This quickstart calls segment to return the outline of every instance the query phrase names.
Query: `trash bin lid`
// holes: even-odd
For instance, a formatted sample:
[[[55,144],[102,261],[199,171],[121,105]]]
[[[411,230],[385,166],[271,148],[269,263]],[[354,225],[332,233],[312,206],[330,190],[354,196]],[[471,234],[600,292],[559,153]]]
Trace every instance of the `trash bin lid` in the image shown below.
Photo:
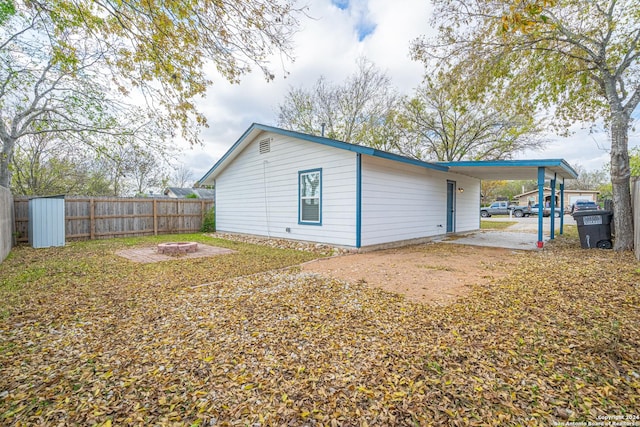
[[[607,215],[612,215],[614,214],[610,211],[606,210],[580,210],[582,211],[577,211],[572,214],[573,217],[591,216],[598,215],[604,216]]]

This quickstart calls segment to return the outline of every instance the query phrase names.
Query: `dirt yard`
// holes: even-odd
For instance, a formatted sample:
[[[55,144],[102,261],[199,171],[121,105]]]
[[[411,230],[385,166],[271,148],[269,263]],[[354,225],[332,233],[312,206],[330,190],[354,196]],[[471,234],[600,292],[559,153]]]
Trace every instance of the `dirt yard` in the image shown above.
[[[469,291],[473,284],[488,284],[491,280],[505,275],[509,266],[513,264],[522,253],[509,249],[447,244],[427,244],[360,254],[354,254],[311,261],[303,265],[303,271],[314,272],[351,282],[365,282],[369,285],[393,292],[405,294],[408,299],[418,302],[429,302],[439,304],[446,304]]]

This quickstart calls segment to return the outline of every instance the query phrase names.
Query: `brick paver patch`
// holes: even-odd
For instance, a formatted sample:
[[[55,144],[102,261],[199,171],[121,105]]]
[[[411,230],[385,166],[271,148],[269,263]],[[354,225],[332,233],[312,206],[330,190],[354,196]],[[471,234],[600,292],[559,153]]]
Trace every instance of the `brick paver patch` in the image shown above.
[[[142,263],[148,263],[173,260],[189,258],[209,257],[214,256],[235,253],[236,251],[224,248],[206,245],[202,244],[198,244],[196,252],[188,253],[177,255],[169,255],[158,253],[157,246],[152,246],[141,248],[123,250],[116,252],[116,254],[132,261]]]

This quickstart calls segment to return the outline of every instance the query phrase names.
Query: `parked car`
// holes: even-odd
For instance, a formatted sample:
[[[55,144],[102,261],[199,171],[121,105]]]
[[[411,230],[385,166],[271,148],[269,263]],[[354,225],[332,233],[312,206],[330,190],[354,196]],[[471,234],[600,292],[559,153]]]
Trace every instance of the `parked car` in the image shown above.
[[[595,202],[587,200],[577,200],[572,206],[571,210],[571,214],[577,211],[594,210],[598,210],[599,208],[597,204]]]
[[[508,215],[511,211],[515,217],[521,217],[530,215],[530,211],[529,207],[525,206],[513,205],[506,201],[497,201],[492,203],[487,207],[482,207],[480,210],[480,214],[482,218],[490,217],[493,215]]]
[[[531,215],[539,215],[539,204],[535,204],[530,207],[530,211]],[[544,207],[543,210],[543,217],[547,217],[550,216],[551,211],[550,207]],[[554,217],[559,218],[562,214],[560,207],[555,207],[554,211],[555,211]]]

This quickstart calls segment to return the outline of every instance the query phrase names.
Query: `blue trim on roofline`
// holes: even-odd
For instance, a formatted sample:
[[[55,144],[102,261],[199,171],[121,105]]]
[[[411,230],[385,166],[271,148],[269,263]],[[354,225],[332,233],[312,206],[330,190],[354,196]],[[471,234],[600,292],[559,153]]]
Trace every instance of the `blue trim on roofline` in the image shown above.
[[[576,179],[578,177],[578,173],[563,159],[534,159],[532,160],[499,160],[477,161],[464,161],[438,162],[437,164],[449,167],[545,167],[545,168],[557,166],[561,167]]]
[[[254,130],[260,130],[274,133],[325,145],[358,153],[414,165],[445,172],[448,171],[448,167],[444,165],[427,162],[383,151],[369,147],[361,146],[348,143],[328,138],[311,135],[261,124],[253,123],[232,146],[214,165],[200,180],[202,184],[233,152]]]

